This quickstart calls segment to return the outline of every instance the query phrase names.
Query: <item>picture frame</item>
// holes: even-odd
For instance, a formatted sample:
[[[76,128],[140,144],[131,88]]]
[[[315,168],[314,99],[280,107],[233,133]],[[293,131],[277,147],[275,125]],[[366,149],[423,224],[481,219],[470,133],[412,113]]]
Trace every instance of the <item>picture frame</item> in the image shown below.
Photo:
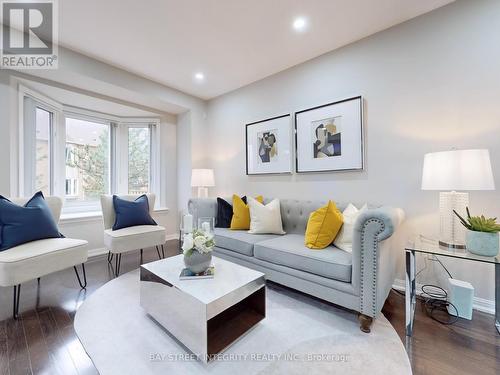
[[[295,113],[295,149],[296,173],[346,171],[364,171],[364,140],[363,117],[363,96],[357,96],[346,99],[310,108]]]
[[[291,114],[287,114],[246,124],[245,138],[246,144],[246,175],[252,175],[279,174],[292,174],[292,133]]]

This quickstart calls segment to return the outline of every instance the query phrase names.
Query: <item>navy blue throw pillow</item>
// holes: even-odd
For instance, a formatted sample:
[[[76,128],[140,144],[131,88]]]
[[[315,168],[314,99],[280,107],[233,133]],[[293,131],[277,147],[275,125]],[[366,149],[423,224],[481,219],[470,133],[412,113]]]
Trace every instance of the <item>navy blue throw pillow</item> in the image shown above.
[[[0,252],[25,243],[42,239],[64,237],[59,233],[58,228],[51,211],[44,197],[42,192],[37,192],[24,206],[20,206],[0,195]]]
[[[215,227],[222,228],[230,228],[231,221],[233,216],[233,208],[231,204],[225,200],[217,196],[217,215],[216,220]],[[247,204],[247,200],[246,196],[243,196],[242,199],[246,205]]]
[[[140,196],[134,201],[130,201],[122,199],[115,195],[113,195],[113,202],[116,218],[112,230],[116,230],[139,225],[157,225],[157,224],[150,215],[149,210],[149,202],[147,197],[145,194]]]

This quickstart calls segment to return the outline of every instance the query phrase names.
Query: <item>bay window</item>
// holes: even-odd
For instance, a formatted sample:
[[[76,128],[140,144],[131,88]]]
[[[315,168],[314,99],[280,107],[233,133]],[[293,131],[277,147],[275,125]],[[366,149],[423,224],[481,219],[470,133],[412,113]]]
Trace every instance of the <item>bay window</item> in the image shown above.
[[[154,118],[122,118],[62,105],[29,90],[20,88],[20,99],[22,115],[20,145],[20,194],[27,196],[41,190],[46,195],[56,195],[64,198],[63,212],[76,213],[100,211],[100,195],[105,194],[142,194],[154,191],[158,196],[159,167],[158,156],[159,120]]]
[[[65,116],[65,149],[66,158],[65,162],[66,196],[66,208],[72,207],[76,210],[98,209],[101,194],[110,194],[111,159],[110,150],[110,124],[74,118]]]

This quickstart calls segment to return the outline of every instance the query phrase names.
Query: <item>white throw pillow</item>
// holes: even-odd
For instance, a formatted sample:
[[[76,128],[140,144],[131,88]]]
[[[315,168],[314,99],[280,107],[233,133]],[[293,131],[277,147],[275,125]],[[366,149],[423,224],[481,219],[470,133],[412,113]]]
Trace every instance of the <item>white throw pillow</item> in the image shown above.
[[[367,209],[367,203],[359,210],[352,204],[350,202],[343,212],[343,224],[337,236],[334,241],[334,245],[340,249],[345,251],[352,252],[352,247],[354,227],[355,222],[358,217],[363,211]]]
[[[280,203],[279,199],[274,199],[266,205],[264,205],[251,197],[247,197],[247,200],[250,213],[250,229],[247,233],[258,234],[286,234],[283,230],[280,208]]]

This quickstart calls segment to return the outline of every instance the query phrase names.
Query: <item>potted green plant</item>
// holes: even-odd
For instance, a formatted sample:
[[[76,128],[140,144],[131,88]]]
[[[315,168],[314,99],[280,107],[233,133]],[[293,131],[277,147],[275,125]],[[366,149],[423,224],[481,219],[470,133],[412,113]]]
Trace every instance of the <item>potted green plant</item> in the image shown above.
[[[466,207],[467,216],[467,220],[465,219],[454,210],[454,212],[461,222],[467,229],[466,236],[466,247],[468,251],[475,254],[485,256],[496,256],[499,252],[499,239],[500,225],[496,221],[497,218],[485,218],[484,215],[478,216],[471,216],[468,207]]]

